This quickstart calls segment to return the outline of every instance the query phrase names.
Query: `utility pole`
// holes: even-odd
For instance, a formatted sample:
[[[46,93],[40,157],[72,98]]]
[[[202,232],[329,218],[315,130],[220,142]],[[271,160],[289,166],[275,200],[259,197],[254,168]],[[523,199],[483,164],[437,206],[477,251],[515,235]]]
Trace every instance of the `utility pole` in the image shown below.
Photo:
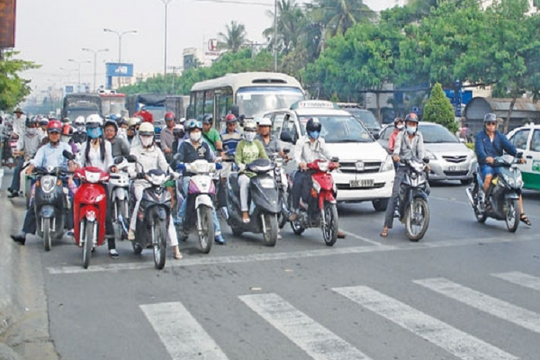
[[[166,77],[167,73],[167,39],[168,27],[167,23],[168,19],[168,5],[174,0],[161,0],[165,7],[164,10],[165,10],[164,17],[165,15],[164,24],[164,65],[163,78],[164,76],[163,82],[164,82],[163,86],[165,94],[167,94],[167,84],[166,86],[167,81]]]
[[[82,48],[83,51],[92,52],[94,55],[94,65],[93,84],[93,91],[96,92],[97,92],[96,83],[97,63],[97,54],[100,52],[107,52],[110,50],[108,49],[101,49],[95,50],[87,48]]]

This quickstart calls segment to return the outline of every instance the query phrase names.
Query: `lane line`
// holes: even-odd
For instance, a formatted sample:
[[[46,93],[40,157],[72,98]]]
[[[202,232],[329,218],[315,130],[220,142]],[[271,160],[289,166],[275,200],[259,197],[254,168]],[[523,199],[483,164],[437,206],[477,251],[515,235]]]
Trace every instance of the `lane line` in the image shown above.
[[[333,290],[365,308],[395,323],[405,329],[445,350],[451,354],[463,360],[514,360],[518,358],[498,348],[426,314],[369,287],[363,286],[335,288]]]
[[[168,260],[166,264],[166,268],[178,268],[194,266],[235,264],[265,261],[277,261],[293,259],[312,258],[328,256],[358,254],[391,251],[405,251],[476,245],[481,244],[513,243],[536,240],[536,235],[519,239],[514,239],[506,237],[500,237],[452,240],[438,241],[434,243],[427,242],[413,243],[407,242],[396,245],[363,246],[327,248],[318,250],[307,250],[290,252],[224,256],[212,257],[211,255],[195,258],[185,258],[179,261]],[[83,269],[82,266],[66,266],[48,267],[46,268],[49,273],[54,275],[65,274],[77,274],[82,273],[86,274],[94,272],[105,272],[126,271],[150,269],[154,268],[153,260],[149,257],[147,262],[121,263],[113,262],[101,265],[92,265],[87,269]]]
[[[530,275],[515,271],[517,272],[509,272],[505,273],[491,274],[493,276],[505,280],[514,284],[538,291],[540,291],[540,278]]]
[[[414,280],[413,282],[424,287],[462,303],[484,312],[522,327],[540,334],[540,314],[514,305],[458,284],[444,278],[430,278],[432,279]]]
[[[380,242],[375,241],[364,237],[351,232],[342,230],[342,232],[348,236],[353,237],[376,246],[383,246],[384,244]]]
[[[227,360],[227,357],[215,342],[203,328],[199,323],[180,302],[140,305],[148,320],[158,335],[173,360],[199,359],[210,360]]]
[[[370,358],[344,340],[339,337],[323,326],[316,322],[308,316],[294,307],[278,295],[271,293],[270,294],[250,295],[239,296],[239,299],[265,320],[273,326],[315,360],[370,360]]]

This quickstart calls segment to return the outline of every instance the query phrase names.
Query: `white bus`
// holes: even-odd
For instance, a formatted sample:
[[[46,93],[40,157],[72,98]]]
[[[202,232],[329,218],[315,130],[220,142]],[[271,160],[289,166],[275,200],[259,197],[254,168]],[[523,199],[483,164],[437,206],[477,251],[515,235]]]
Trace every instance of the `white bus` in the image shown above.
[[[228,74],[219,78],[195,83],[191,89],[190,96],[189,117],[199,119],[206,113],[212,114],[215,120],[215,126],[219,131],[221,127],[220,120],[231,112],[233,104],[238,107],[238,115],[243,115],[247,118],[253,118],[266,112],[278,109],[287,108],[294,103],[304,99],[304,91],[300,83],[294,78],[285,74],[269,72],[246,72],[248,73]]]

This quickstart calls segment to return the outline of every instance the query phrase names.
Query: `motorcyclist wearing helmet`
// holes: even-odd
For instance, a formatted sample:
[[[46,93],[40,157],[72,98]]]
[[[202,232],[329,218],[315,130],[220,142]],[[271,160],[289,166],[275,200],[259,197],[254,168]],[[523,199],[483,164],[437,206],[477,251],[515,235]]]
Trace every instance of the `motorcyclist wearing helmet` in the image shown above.
[[[79,148],[87,140],[86,129],[85,125],[86,119],[81,115],[76,118],[74,122],[74,126],[75,130],[72,137],[73,141],[77,144]]]
[[[38,126],[37,131],[38,137],[42,140],[47,137],[47,131],[48,119],[44,117],[43,117],[38,120]]]
[[[268,118],[260,118],[256,119],[258,132],[256,139],[260,141],[263,145],[268,156],[272,154],[277,153],[284,158],[288,158],[288,156],[284,153],[281,145],[279,141],[275,136],[270,133],[272,124],[271,120]]]
[[[60,141],[62,129],[62,125],[58,120],[53,120],[48,122],[48,143],[39,148],[27,169],[26,174],[30,175],[36,167],[61,167],[66,170],[74,171],[76,167],[73,161],[68,161],[63,155],[64,150],[71,153],[71,147],[67,144]],[[33,196],[30,201],[30,205],[26,213],[23,226],[21,232],[16,235],[11,235],[12,239],[19,244],[24,245],[27,233],[34,234],[36,230],[36,217],[33,204]],[[67,224],[68,228],[72,228],[73,220],[72,213],[68,213]]]
[[[418,130],[418,125],[419,121],[418,116],[414,113],[410,113],[404,118],[405,126],[405,130],[399,132],[395,142],[392,158],[394,162],[399,164],[400,159],[410,159],[414,157],[421,159],[425,156],[423,136]],[[392,194],[386,209],[384,224],[383,229],[380,234],[381,237],[387,237],[388,230],[392,228],[393,224],[394,215],[396,208],[402,179],[406,171],[406,167],[400,165],[396,171]],[[426,169],[429,173],[429,164]]]
[[[36,118],[27,118],[25,122],[26,128],[24,135],[19,137],[16,149],[13,154],[17,159],[17,164],[14,170],[12,182],[11,186],[8,188],[9,198],[17,197],[19,195],[20,187],[20,175],[24,163],[32,158],[36,153],[41,144],[41,140],[37,132],[37,123]]]
[[[130,154],[135,156],[138,162],[136,168],[139,173],[145,173],[155,169],[161,169],[162,171],[172,173],[177,179],[179,175],[171,169],[164,156],[162,151],[155,145],[154,138],[154,126],[148,122],[141,124],[137,137],[139,138],[137,145],[132,145]],[[128,234],[128,240],[134,240],[137,220],[137,216],[144,189],[150,186],[145,180],[137,180],[133,182],[132,191],[134,197],[136,201],[130,221],[130,226]],[[173,220],[171,215],[169,220],[168,231],[170,242],[173,252],[174,259],[181,259],[182,255],[178,248],[178,241]],[[137,174],[131,173],[132,178]]]
[[[203,129],[201,123],[195,120],[190,120],[187,125],[187,131],[189,139],[182,142],[180,145],[178,153],[178,161],[181,163],[191,163],[199,159],[203,159],[209,162],[215,162],[214,153],[207,142],[203,141],[202,134]],[[226,244],[226,239],[222,236],[220,224],[214,209],[213,214],[215,242],[221,244]],[[184,194],[188,194],[188,190],[192,174],[184,171],[182,182]],[[184,201],[181,206],[178,213],[178,221],[181,226],[186,214],[187,201]],[[187,238],[188,234],[184,233],[183,237]]]
[[[214,152],[218,149],[222,149],[223,146],[220,135],[218,131],[212,127],[213,123],[213,118],[211,114],[205,114],[202,119],[202,125],[203,129],[202,134],[203,138],[209,145],[212,151]]]
[[[237,145],[242,139],[242,135],[236,128],[238,120],[235,115],[231,113],[225,117],[226,129],[220,134],[223,152],[221,154],[223,158],[234,157]],[[231,162],[224,162],[220,175],[221,180],[218,189],[218,205],[221,209],[222,216],[227,219],[228,213],[226,201],[226,181],[231,170]]]
[[[142,124],[142,120],[137,117],[133,117],[128,120],[127,139],[131,146],[135,146],[139,144],[139,137],[137,136],[138,130],[141,124]]]
[[[173,156],[175,152],[172,147],[173,142],[174,138],[173,130],[175,125],[175,114],[169,111],[165,114],[165,118],[166,126],[161,132],[160,136],[161,144],[161,150],[163,151],[168,162],[171,163]]]
[[[502,156],[504,151],[515,157],[517,154],[517,148],[509,141],[505,135],[497,131],[497,118],[495,114],[491,113],[487,113],[484,117],[484,129],[477,134],[475,138],[475,150],[480,168],[481,174],[484,181],[484,188],[486,207],[490,208],[489,198],[491,189],[490,185],[494,175],[499,173],[499,168],[493,166],[495,157]],[[524,212],[522,198],[520,193],[519,203],[520,211],[520,221],[530,226],[531,222]],[[526,159],[520,159],[520,163],[525,163]]]
[[[71,125],[67,124],[65,124],[64,123],[61,137],[61,141],[68,144],[71,148],[73,153],[75,154],[79,151],[77,146],[72,139],[72,138],[74,131]]]
[[[130,153],[130,147],[128,141],[124,138],[118,135],[118,126],[116,122],[112,120],[107,120],[104,125],[104,131],[105,139],[111,144],[112,148],[112,155],[113,159],[119,156],[128,156]]]
[[[92,114],[87,117],[85,125],[86,126],[87,140],[82,146],[80,154],[81,154],[79,163],[80,167],[91,166],[100,168],[102,171],[109,172],[110,168],[113,164],[112,147],[110,143],[103,138],[103,133],[102,128],[103,124],[103,120],[101,116],[97,114]]]
[[[389,138],[388,145],[388,151],[391,155],[393,152],[395,147],[395,143],[399,132],[403,130],[405,126],[404,123],[403,119],[400,117],[396,117],[393,122],[394,126],[394,130],[390,136]]]
[[[322,126],[318,118],[309,118],[306,124],[306,134],[299,139],[295,147],[294,157],[295,161],[298,165],[299,169],[295,174],[292,192],[292,212],[289,218],[292,222],[296,219],[301,197],[306,200],[312,187],[312,172],[308,170],[307,164],[319,159],[331,160],[331,154],[324,140],[320,136]]]
[[[263,145],[260,141],[255,139],[257,132],[256,122],[252,120],[246,120],[244,123],[244,131],[243,138],[239,143],[236,149],[235,156],[235,162],[239,168],[240,174],[238,177],[238,181],[243,222],[247,224],[250,220],[249,216],[248,199],[250,178],[254,176],[252,173],[245,171],[245,166],[258,159],[269,159]]]
[[[122,117],[120,118],[119,118],[117,122],[118,128],[118,132],[117,136],[122,137],[127,141],[127,137],[128,121],[126,118]]]

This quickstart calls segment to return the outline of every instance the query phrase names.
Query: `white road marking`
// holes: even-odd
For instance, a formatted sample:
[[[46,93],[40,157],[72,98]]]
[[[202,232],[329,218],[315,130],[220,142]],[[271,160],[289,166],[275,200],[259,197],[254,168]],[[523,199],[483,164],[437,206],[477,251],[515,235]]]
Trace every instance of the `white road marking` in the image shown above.
[[[364,237],[351,232],[345,231],[342,230],[344,234],[345,234],[348,236],[353,237],[355,238],[371,244],[374,245],[379,246],[383,246],[384,244],[380,242],[375,241]]]
[[[496,347],[451,326],[403,303],[366,286],[334,288],[334,291],[348,298],[354,302],[370,310],[438,346],[455,356],[464,360],[516,360],[516,357]]]
[[[448,297],[494,316],[535,332],[540,334],[540,315],[532,311],[513,305],[509,303],[474,290],[453,282],[444,278],[432,278],[430,279],[418,280],[412,281],[415,283]]]
[[[339,337],[294,307],[276,294],[270,293],[271,294],[251,295],[238,296],[244,303],[288,338],[315,360],[341,360],[345,359],[350,360],[370,360],[367,356],[344,340]]]
[[[512,283],[518,285],[531,289],[538,291],[540,291],[540,278],[529,275],[524,273],[518,272],[508,272],[506,273],[491,274],[491,275],[507,281]]]
[[[227,360],[227,357],[215,342],[202,327],[198,322],[180,302],[140,305],[142,310],[165,346],[172,360],[200,359],[207,360]]]
[[[276,261],[292,259],[310,258],[339,255],[344,255],[390,251],[404,251],[474,245],[481,244],[491,244],[513,242],[519,242],[535,240],[537,236],[531,236],[518,239],[504,237],[480,238],[413,243],[405,242],[398,245],[359,246],[351,247],[336,247],[317,250],[305,250],[293,252],[281,253],[268,253],[214,257],[210,255],[196,258],[185,258],[179,261],[167,260],[166,268],[178,268],[191,266],[212,265],[218,265],[255,262],[264,261]],[[68,266],[48,267],[47,270],[50,274],[56,275],[61,274],[75,274],[82,273],[86,274],[94,272],[107,272],[153,269],[154,267],[153,261],[150,260],[146,262],[124,263],[113,262],[101,265],[92,265],[87,269],[83,269],[82,266]]]

